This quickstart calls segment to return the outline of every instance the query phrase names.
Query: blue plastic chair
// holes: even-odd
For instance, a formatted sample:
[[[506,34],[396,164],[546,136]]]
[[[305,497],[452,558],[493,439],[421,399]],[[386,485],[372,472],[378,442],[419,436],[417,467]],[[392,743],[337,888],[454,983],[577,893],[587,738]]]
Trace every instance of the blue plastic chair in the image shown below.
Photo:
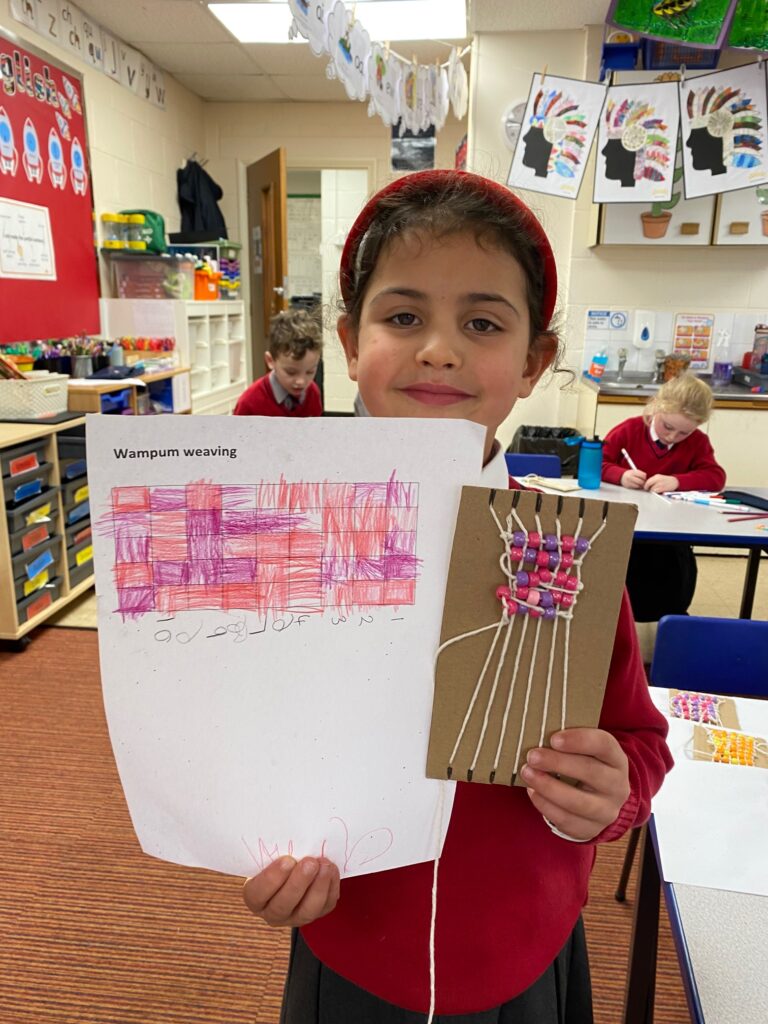
[[[505,453],[507,468],[509,474],[516,477],[523,477],[529,474],[536,474],[543,477],[558,478],[562,476],[562,468],[559,456],[550,454]]]
[[[663,617],[659,622],[650,673],[652,685],[708,692],[724,695],[768,698],[768,621],[671,615]],[[627,884],[642,827],[637,827],[631,833],[615,897],[618,902],[625,902]]]
[[[768,621],[687,616],[667,616],[660,619],[649,677],[653,685],[711,691],[718,694],[758,697],[768,697]]]

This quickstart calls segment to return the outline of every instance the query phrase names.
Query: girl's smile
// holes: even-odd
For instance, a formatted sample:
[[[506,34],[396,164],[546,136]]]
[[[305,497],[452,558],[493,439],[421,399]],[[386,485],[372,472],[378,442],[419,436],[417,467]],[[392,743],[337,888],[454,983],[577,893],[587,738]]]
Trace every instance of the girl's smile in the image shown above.
[[[518,398],[528,395],[555,353],[546,336],[531,346],[526,280],[519,263],[508,253],[490,245],[480,246],[472,232],[461,232],[441,239],[415,232],[395,239],[381,254],[367,287],[357,330],[348,316],[342,316],[338,324],[352,379],[357,380],[363,402],[372,416],[407,417],[447,416],[475,421],[487,427],[485,457],[489,456],[497,428],[507,416]]]

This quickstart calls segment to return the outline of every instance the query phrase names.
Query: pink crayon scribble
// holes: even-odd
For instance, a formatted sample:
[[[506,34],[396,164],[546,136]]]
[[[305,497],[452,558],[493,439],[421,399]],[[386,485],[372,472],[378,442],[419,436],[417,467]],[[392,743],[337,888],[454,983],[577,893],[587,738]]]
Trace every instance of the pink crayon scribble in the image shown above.
[[[396,481],[394,471],[388,481],[347,483],[263,481],[253,486],[217,485],[201,481],[184,485],[114,487],[110,493],[110,512],[99,521],[99,529],[113,538],[115,555],[113,572],[118,596],[118,612],[128,619],[152,612],[172,613],[189,610],[253,611],[262,614],[321,614],[327,610],[350,612],[414,604],[421,563],[416,552],[418,512],[418,483]]]
[[[386,826],[368,830],[351,843],[348,824],[341,817],[330,817],[330,822],[340,824],[343,834],[343,855],[338,865],[341,876],[347,875],[373,862],[386,854],[394,843],[394,832]],[[257,868],[261,871],[284,855],[295,856],[295,845],[293,839],[289,839],[282,850],[280,842],[266,841],[260,836],[257,841],[257,853],[242,835],[241,840]],[[328,858],[327,848],[330,840],[326,837],[322,840],[319,857]]]

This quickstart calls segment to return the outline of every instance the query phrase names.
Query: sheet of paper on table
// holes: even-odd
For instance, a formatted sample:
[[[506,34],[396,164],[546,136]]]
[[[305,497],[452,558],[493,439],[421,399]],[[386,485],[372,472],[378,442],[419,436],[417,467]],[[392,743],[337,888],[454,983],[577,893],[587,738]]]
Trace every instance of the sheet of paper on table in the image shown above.
[[[666,881],[768,896],[768,870],[766,866],[766,839],[768,824],[768,701],[740,698],[727,698],[721,726],[710,724],[698,709],[690,719],[678,718],[670,697],[675,691],[651,687],[652,698],[659,710],[670,718],[669,746],[676,764],[652,803],[662,862],[662,874]],[[738,755],[744,750],[746,764],[723,763],[712,760],[723,746]],[[713,706],[699,700],[697,707]],[[738,729],[731,728],[734,714]]]
[[[162,417],[120,417],[90,416],[86,426],[104,698],[112,744],[134,826],[144,851],[168,861],[251,875],[281,854],[328,856],[347,877],[422,861],[436,856],[448,825],[454,786],[425,778],[435,652],[438,642],[446,577],[461,484],[480,482],[483,429],[463,421],[322,418],[298,421],[255,417]]]

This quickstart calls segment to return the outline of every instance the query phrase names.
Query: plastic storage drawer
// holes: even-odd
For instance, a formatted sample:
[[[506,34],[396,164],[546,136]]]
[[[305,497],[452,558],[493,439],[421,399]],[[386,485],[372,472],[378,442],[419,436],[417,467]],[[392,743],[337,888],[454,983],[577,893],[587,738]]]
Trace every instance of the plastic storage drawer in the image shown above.
[[[58,439],[58,451],[61,480],[69,480],[84,475],[87,469],[86,458],[85,437],[59,434]]]
[[[70,588],[73,588],[93,575],[94,570],[92,560],[78,567],[69,570],[69,582]]]
[[[64,506],[66,510],[87,500],[89,496],[89,490],[87,476],[80,476],[62,484],[61,489]]]
[[[93,548],[92,539],[89,538],[84,541],[72,547],[67,549],[67,555],[68,565],[70,572],[83,566],[93,561]]]
[[[22,578],[14,581],[15,598],[17,603],[48,586],[52,579],[57,578],[55,574],[55,564],[46,569],[30,579]]]
[[[89,501],[85,500],[79,504],[67,509],[65,513],[65,524],[68,526],[78,523],[82,520],[90,517],[90,508]]]
[[[17,613],[19,624],[27,622],[48,608],[59,597],[61,582],[60,578],[54,578],[40,590],[30,595],[17,603]]]
[[[61,538],[58,534],[39,546],[15,556],[11,559],[13,579],[30,579],[42,572],[51,565],[56,563],[61,545]]]
[[[119,414],[132,411],[132,400],[133,388],[127,388],[122,390],[109,393],[100,394],[100,410],[102,414]]]
[[[52,508],[49,519],[25,527],[9,535],[9,540],[11,555],[15,555],[26,552],[50,539],[55,533],[55,525],[54,521],[58,516],[58,508]]]
[[[26,444],[0,449],[0,473],[3,477],[12,476],[35,468],[45,461],[44,456],[48,438],[44,437],[34,442]]]
[[[58,485],[49,488],[41,494],[14,508],[6,511],[6,516],[9,532],[14,533],[43,519],[50,517],[54,509],[58,509]]]
[[[43,463],[38,466],[27,471],[3,478],[3,488],[6,505],[12,507],[22,504],[23,502],[40,494],[48,487],[50,477],[53,467],[52,463]]]
[[[66,547],[68,548],[75,546],[92,537],[92,530],[90,518],[77,521],[72,525],[65,528]]]

